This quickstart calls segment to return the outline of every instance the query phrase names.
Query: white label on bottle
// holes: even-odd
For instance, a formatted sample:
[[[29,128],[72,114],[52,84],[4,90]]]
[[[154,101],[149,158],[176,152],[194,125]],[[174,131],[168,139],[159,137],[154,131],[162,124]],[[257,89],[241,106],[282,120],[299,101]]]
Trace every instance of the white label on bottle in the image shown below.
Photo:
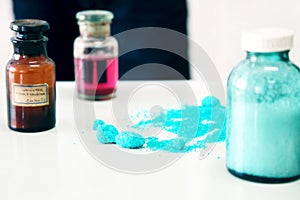
[[[12,87],[12,104],[16,106],[34,107],[38,106],[42,106],[49,105],[49,101],[48,84],[37,84],[29,85],[17,84],[13,84]]]

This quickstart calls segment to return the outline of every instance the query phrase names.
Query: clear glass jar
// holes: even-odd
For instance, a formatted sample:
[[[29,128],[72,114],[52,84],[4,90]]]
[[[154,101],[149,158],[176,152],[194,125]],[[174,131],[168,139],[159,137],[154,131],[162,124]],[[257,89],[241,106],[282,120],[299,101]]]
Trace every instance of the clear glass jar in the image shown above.
[[[49,24],[44,20],[26,19],[24,20],[16,20],[11,23],[10,28],[17,33],[11,40],[14,46],[14,52],[13,57],[8,63],[6,69],[7,101],[8,123],[10,129],[22,132],[33,132],[44,131],[53,128],[56,122],[56,89],[55,66],[53,60],[48,57],[46,47],[48,39],[47,37],[43,36],[43,32],[49,30]]]
[[[229,77],[227,85],[227,142],[226,147],[227,153],[227,168],[235,176],[252,181],[268,183],[276,183],[292,181],[300,178],[300,72],[298,67],[289,60],[289,51],[292,47],[293,43],[293,34],[291,31],[279,29],[264,29],[250,32],[244,33],[242,41],[243,47],[247,52],[246,59],[242,61],[234,68]]]
[[[113,15],[110,11],[97,10],[88,10],[79,12],[75,15],[78,21],[80,32],[80,36],[75,39],[74,44],[75,79],[77,88],[77,93],[79,98],[89,100],[100,100],[112,98],[116,90],[116,86],[118,78],[118,44],[116,39],[110,35],[110,25]]]

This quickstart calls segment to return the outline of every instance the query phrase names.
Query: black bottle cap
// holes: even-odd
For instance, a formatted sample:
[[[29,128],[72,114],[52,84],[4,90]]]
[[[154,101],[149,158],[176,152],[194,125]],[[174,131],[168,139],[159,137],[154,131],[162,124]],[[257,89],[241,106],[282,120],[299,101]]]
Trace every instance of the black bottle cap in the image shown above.
[[[16,36],[18,39],[27,40],[36,40],[41,39],[45,36],[43,36],[43,32],[49,30],[50,28],[48,22],[42,20],[32,19],[19,19],[21,20],[16,20],[12,22],[11,22],[10,26],[11,30],[12,30],[18,33],[17,34]]]

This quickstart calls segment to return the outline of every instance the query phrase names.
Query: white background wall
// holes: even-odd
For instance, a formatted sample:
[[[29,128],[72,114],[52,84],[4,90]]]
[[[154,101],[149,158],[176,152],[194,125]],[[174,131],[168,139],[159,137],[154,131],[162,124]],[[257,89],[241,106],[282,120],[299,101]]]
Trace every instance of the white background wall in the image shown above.
[[[230,71],[240,60],[244,58],[244,53],[240,47],[240,43],[241,31],[258,27],[285,27],[295,30],[295,46],[291,53],[291,59],[300,66],[300,1],[298,0],[210,0],[187,0],[189,9],[189,36],[202,47],[209,55],[217,67],[224,84]],[[0,5],[0,79],[0,85],[3,86],[4,72],[5,66],[12,54],[12,46],[10,42],[10,38],[12,33],[8,27],[10,22],[13,18],[11,0],[1,0]],[[192,74],[192,78],[199,78],[196,72]],[[191,52],[191,59],[196,55]]]
[[[198,44],[202,46],[214,62],[217,67],[223,81],[226,82],[228,76],[233,66],[235,66],[245,55],[240,46],[241,31],[261,27],[281,27],[293,29],[295,33],[294,49],[291,52],[291,59],[300,66],[300,1],[298,0],[187,0],[189,4],[190,17],[189,20],[189,34]],[[196,56],[192,53],[191,57]]]

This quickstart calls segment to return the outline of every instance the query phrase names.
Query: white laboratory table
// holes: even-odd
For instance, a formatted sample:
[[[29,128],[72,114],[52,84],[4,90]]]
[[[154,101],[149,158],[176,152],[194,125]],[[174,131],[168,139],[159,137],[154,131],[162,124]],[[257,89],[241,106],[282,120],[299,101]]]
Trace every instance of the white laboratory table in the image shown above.
[[[185,154],[172,163],[157,170],[141,172],[137,174],[122,170],[122,165],[117,169],[100,162],[90,152],[82,140],[74,118],[74,103],[74,82],[57,82],[57,124],[54,129],[41,133],[19,133],[12,131],[7,127],[5,93],[4,87],[1,88],[1,98],[0,103],[1,107],[0,136],[0,200],[113,200],[122,199],[127,200],[182,199],[186,200],[207,199],[213,200],[222,199],[235,200],[233,199],[254,200],[265,199],[280,200],[300,200],[300,181],[284,184],[261,184],[244,181],[234,177],[227,172],[225,165],[225,143],[218,143],[205,158],[200,156],[198,152]],[[115,124],[120,121],[118,113],[119,109],[112,111],[112,106],[123,104],[123,112],[130,112],[134,109],[146,109],[165,101],[169,102],[168,106],[172,106],[172,102],[179,103],[180,99],[173,88],[180,88],[182,84],[188,84],[193,90],[198,102],[207,94],[202,83],[194,82],[173,81],[158,83],[154,82],[120,81],[118,85],[117,97],[112,100],[94,103],[95,115],[109,123]],[[95,139],[95,145],[100,145]],[[123,92],[129,93],[124,97]],[[184,92],[185,89],[178,90]]]

